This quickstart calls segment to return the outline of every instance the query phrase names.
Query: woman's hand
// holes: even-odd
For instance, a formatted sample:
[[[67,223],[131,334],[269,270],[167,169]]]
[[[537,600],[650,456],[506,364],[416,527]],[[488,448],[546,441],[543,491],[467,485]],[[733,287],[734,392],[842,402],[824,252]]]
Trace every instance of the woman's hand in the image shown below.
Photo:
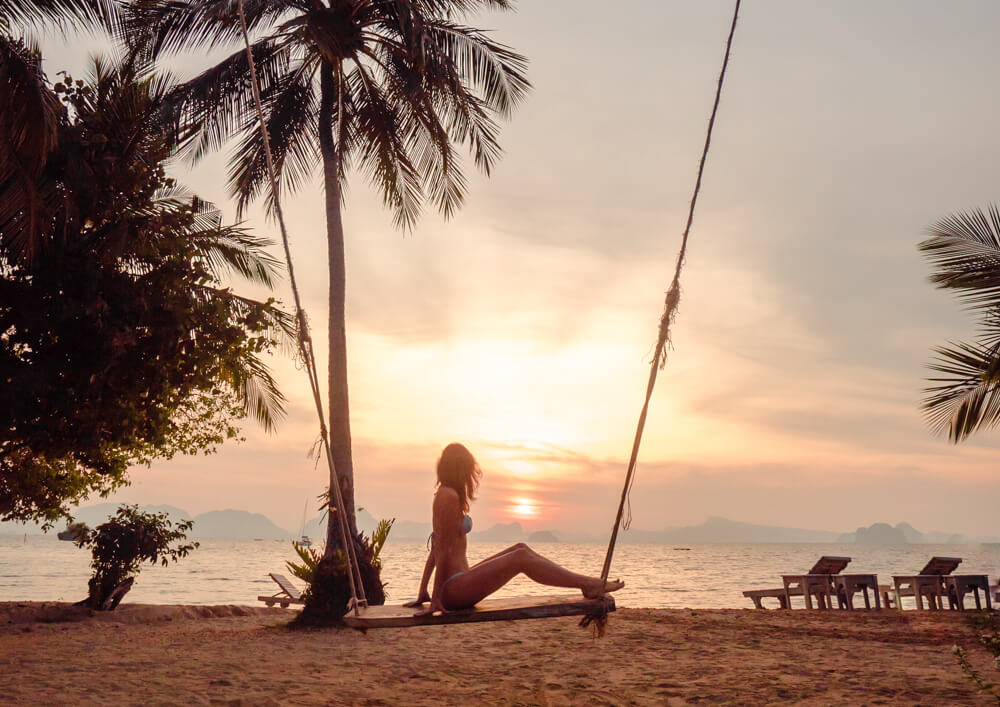
[[[414,613],[414,616],[418,617],[423,616],[430,616],[439,613],[444,613],[446,611],[439,601],[434,601],[432,600],[429,606]]]
[[[415,600],[407,602],[401,606],[411,608],[421,607],[425,603],[431,601],[431,597],[425,592],[421,592]]]

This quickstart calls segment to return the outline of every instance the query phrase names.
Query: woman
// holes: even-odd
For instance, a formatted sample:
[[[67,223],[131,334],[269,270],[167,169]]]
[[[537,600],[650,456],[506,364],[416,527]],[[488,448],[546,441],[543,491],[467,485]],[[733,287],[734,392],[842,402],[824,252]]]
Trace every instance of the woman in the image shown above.
[[[572,572],[538,554],[523,543],[519,543],[470,567],[466,555],[467,546],[466,535],[471,529],[471,518],[467,515],[479,483],[482,473],[472,454],[462,444],[452,443],[444,449],[437,465],[438,488],[434,496],[432,548],[425,566],[418,598],[406,606],[419,606],[429,601],[429,607],[420,611],[416,615],[469,608],[496,591],[522,572],[537,583],[553,586],[578,588],[586,598],[595,598],[624,587],[623,581],[608,581]],[[432,570],[434,574],[433,592],[428,596],[427,587]]]

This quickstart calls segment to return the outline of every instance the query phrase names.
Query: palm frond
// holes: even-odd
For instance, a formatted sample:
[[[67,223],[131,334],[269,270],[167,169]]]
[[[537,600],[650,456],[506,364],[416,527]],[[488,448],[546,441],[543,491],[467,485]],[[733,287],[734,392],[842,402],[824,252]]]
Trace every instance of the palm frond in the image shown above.
[[[926,389],[923,404],[927,421],[936,433],[946,433],[952,442],[960,442],[982,427],[994,427],[1000,423],[1000,346],[958,343],[946,348],[934,349],[937,356],[930,369],[942,375],[927,379],[932,385]]]
[[[264,363],[257,356],[252,356],[247,359],[252,373],[241,380],[241,392],[245,411],[249,414],[269,432],[273,432],[276,428],[277,420],[285,415],[285,398],[278,388],[277,384]]]
[[[319,161],[318,138],[313,128],[317,109],[315,92],[311,84],[315,63],[308,63],[287,74],[270,86],[262,96],[266,127],[279,189],[294,192],[309,179]],[[235,196],[239,214],[263,191],[266,196],[268,209],[274,211],[275,195],[268,187],[270,179],[267,169],[265,150],[257,115],[254,111],[243,131],[244,137],[230,163],[230,185]]]
[[[421,210],[423,195],[420,174],[413,164],[403,138],[402,121],[397,108],[386,96],[363,67],[359,65],[346,77],[354,112],[352,126],[357,134],[360,152],[358,159],[370,180],[381,191],[384,202],[393,210],[397,226],[409,229],[414,225]]]
[[[57,96],[48,86],[41,68],[41,58],[36,48],[8,37],[0,36],[0,243],[16,257],[30,259],[37,249],[45,221],[46,202],[52,197],[51,190],[38,181],[49,155],[56,145],[58,124],[64,111]]]
[[[138,50],[154,61],[162,54],[170,54],[186,49],[212,49],[237,43],[242,40],[236,0],[135,0],[126,7],[123,38]],[[291,0],[244,0],[244,10],[249,31],[253,33],[260,27],[270,27],[285,13],[301,7],[302,3]]]
[[[221,147],[233,136],[242,132],[255,116],[248,59],[244,50],[238,50],[212,68],[174,89],[168,98],[167,104],[174,122],[178,126],[181,154],[192,162]],[[251,49],[263,92],[274,91],[272,87],[287,81],[292,59],[289,45],[271,38],[265,38],[253,44]]]
[[[931,236],[918,246],[936,269],[930,280],[940,288],[957,290],[959,298],[974,310],[991,310],[1000,307],[1000,211],[996,205],[990,205],[986,212],[976,209],[951,215],[941,220],[932,227]]]
[[[269,239],[258,237],[236,226],[229,226],[191,232],[188,236],[213,273],[217,277],[225,273],[235,273],[249,281],[264,285],[269,288],[274,287],[276,278],[284,272],[284,263],[265,251],[272,243]]]
[[[431,20],[425,30],[430,41],[421,43],[427,53],[429,47],[441,52],[442,56],[433,58],[452,63],[464,82],[480,95],[489,108],[505,118],[510,116],[515,108],[526,96],[531,87],[526,75],[527,59],[505,45],[491,40],[484,32],[444,20]]]
[[[119,21],[119,3],[114,0],[0,0],[0,18],[20,24],[38,24],[46,22],[56,22],[64,25],[71,22],[79,22],[98,25],[113,31],[117,28]]]

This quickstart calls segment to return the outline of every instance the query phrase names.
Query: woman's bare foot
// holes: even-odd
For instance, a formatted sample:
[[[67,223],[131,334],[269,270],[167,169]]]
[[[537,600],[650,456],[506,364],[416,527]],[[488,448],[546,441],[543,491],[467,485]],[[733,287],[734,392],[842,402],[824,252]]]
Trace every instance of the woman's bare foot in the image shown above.
[[[582,589],[585,598],[592,599],[600,598],[606,594],[619,590],[625,586],[624,582],[620,580],[609,580],[603,581],[598,578],[593,580],[593,584]]]

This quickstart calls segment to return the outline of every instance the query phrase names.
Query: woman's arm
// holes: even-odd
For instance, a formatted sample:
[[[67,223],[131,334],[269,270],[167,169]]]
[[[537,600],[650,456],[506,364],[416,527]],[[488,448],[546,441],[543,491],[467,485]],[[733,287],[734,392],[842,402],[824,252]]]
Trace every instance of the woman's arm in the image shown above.
[[[433,589],[429,608],[416,614],[429,614],[444,610],[442,602],[442,589],[451,572],[449,561],[459,528],[455,518],[461,515],[458,495],[454,490],[447,487],[440,487],[435,496],[433,510],[433,535],[432,554],[435,567]]]
[[[425,564],[421,580],[417,599],[413,601],[403,604],[404,607],[418,607],[431,599],[428,593],[428,588],[431,574],[435,567],[434,553],[432,549],[428,554]]]

